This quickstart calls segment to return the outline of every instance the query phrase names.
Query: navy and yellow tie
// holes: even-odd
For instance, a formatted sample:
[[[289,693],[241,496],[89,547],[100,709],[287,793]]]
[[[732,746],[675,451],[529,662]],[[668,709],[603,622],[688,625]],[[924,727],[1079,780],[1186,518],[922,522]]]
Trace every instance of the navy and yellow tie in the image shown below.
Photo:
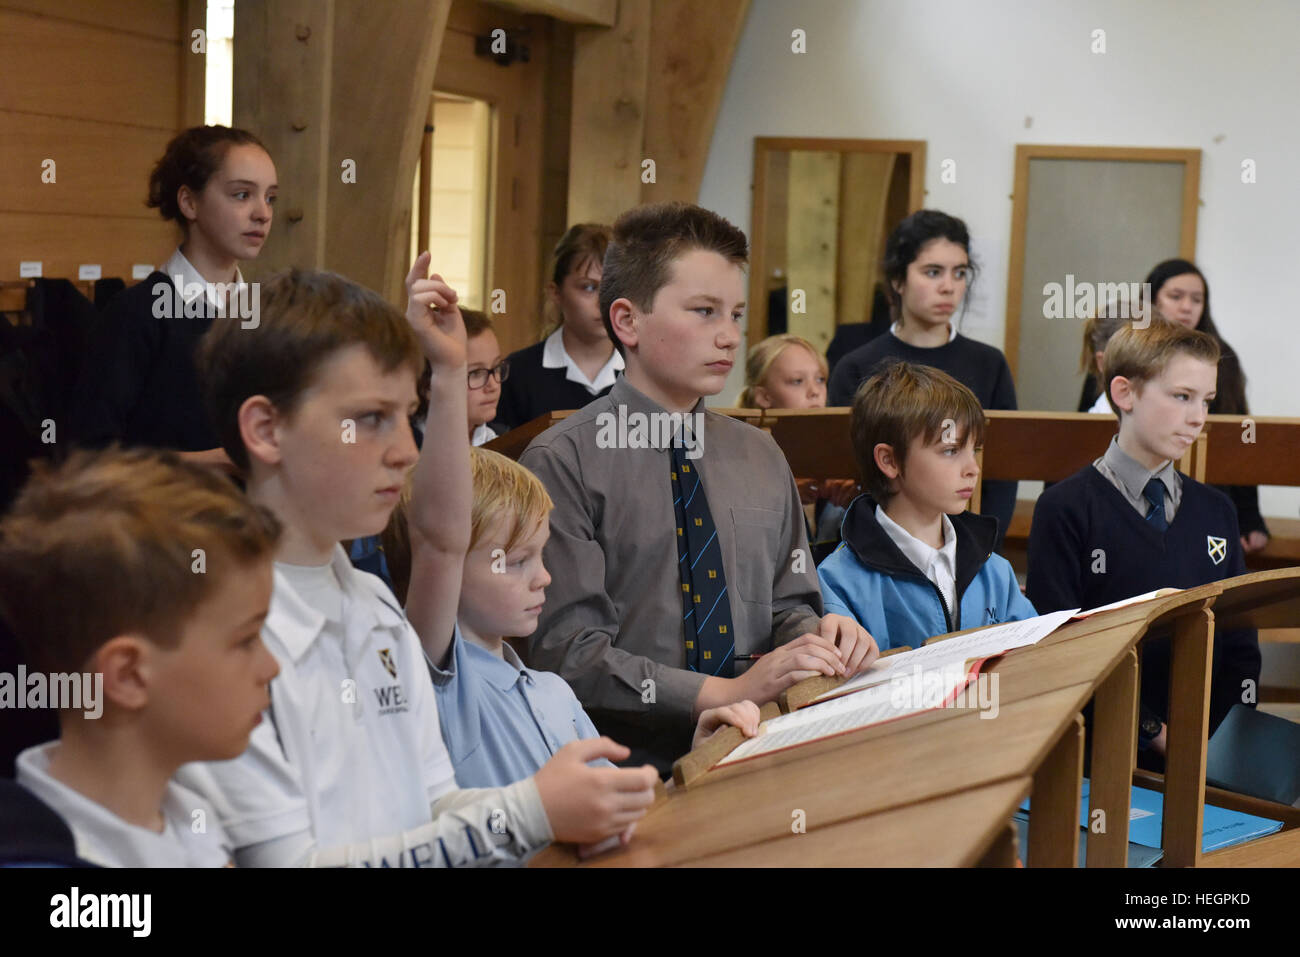
[[[678,562],[683,599],[683,630],[688,668],[699,673],[731,678],[734,673],[734,644],[733,623],[717,530],[709,509],[704,488],[692,462],[686,459],[683,448],[674,442],[671,452],[671,473],[677,531]]]
[[[1168,525],[1165,508],[1165,486],[1161,480],[1153,477],[1145,486],[1143,492],[1144,497],[1151,506],[1145,517],[1147,522],[1161,532],[1167,531]]]

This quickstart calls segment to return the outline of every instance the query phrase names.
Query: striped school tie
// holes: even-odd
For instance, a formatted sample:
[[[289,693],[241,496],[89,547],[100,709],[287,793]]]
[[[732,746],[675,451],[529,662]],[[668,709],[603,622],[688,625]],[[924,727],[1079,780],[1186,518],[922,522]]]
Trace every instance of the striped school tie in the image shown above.
[[[687,460],[680,444],[675,442],[671,450],[671,475],[677,531],[678,563],[683,599],[683,631],[688,669],[699,673],[730,678],[734,675],[734,642],[733,623],[717,530],[709,509],[705,492],[693,463]]]
[[[1165,507],[1165,485],[1159,478],[1151,478],[1143,489],[1144,498],[1150,503],[1150,508],[1146,515],[1146,521],[1162,533],[1168,529]]]

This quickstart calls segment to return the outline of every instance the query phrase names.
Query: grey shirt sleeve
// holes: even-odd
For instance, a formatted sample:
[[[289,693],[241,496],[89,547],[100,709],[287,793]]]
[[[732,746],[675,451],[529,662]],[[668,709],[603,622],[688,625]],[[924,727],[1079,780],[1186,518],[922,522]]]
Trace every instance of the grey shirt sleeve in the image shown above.
[[[820,586],[807,535],[803,512],[795,479],[786,465],[785,471],[789,497],[786,519],[782,530],[786,544],[784,560],[779,557],[775,567],[772,608],[772,639],[774,645],[784,644],[807,632],[818,632],[823,608]]]

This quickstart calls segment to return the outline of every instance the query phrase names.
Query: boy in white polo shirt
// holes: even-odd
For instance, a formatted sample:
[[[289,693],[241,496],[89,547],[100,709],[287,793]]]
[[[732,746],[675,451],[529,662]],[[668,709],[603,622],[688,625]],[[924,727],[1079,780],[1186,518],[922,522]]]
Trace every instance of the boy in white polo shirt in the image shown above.
[[[278,667],[258,636],[271,596],[271,557],[281,528],[270,512],[249,503],[225,477],[171,453],[137,451],[76,454],[59,469],[34,477],[0,527],[0,610],[41,670],[46,689],[61,688],[60,698],[42,703],[59,708],[61,739],[25,750],[17,759],[17,780],[68,823],[81,859],[102,866],[225,866],[231,862],[231,846],[215,812],[199,795],[171,780],[179,766],[193,760],[229,760],[242,752],[268,701],[268,686]],[[27,675],[17,693],[30,692],[33,675]]]
[[[412,480],[434,509],[412,515],[435,561],[461,562],[468,539],[469,509],[465,332],[454,294],[437,276],[427,279],[428,253],[424,253],[408,275],[407,319],[376,295],[334,274],[290,271],[263,284],[261,322],[252,330],[230,323],[216,325],[199,351],[199,369],[207,401],[224,448],[247,473],[249,498],[267,506],[286,524],[283,543],[276,556],[274,594],[263,633],[282,670],[271,689],[269,717],[237,761],[189,767],[181,775],[215,804],[243,866],[449,866],[522,861],[554,838],[588,844],[625,832],[653,800],[653,773],[640,769],[595,769],[585,763],[600,757],[621,759],[627,752],[606,739],[573,743],[532,777],[503,788],[457,791],[418,639],[383,582],[350,566],[339,541],[381,532],[418,455],[409,426],[424,357],[432,367],[426,449]],[[454,588],[444,600],[450,628],[457,608]]]

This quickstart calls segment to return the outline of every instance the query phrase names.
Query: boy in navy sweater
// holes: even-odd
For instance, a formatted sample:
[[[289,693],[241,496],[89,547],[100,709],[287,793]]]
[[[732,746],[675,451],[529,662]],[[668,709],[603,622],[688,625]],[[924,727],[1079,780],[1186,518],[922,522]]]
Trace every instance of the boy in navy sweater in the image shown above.
[[[1157,322],[1145,329],[1126,325],[1109,341],[1101,363],[1110,403],[1119,417],[1119,431],[1104,455],[1078,473],[1046,490],[1036,504],[1029,545],[1028,597],[1040,611],[1097,606],[1164,587],[1189,588],[1245,573],[1234,506],[1225,494],[1176,471],[1173,464],[1197,438],[1215,394],[1219,346],[1209,335],[1171,323]],[[1234,703],[1252,704],[1262,662],[1254,629],[1215,632],[1208,733],[1213,733]],[[1163,756],[1168,702],[1169,643],[1148,642],[1143,649],[1139,745]]]
[[[868,630],[882,649],[905,646],[918,647],[934,635],[1034,617],[1035,610],[1021,593],[1009,562],[994,552],[998,519],[965,510],[980,474],[974,451],[982,443],[985,421],[981,405],[972,391],[941,370],[899,361],[873,377],[855,395],[850,425],[855,456],[868,493],[851,502],[842,526],[843,542],[818,568],[826,611],[852,616]]]

